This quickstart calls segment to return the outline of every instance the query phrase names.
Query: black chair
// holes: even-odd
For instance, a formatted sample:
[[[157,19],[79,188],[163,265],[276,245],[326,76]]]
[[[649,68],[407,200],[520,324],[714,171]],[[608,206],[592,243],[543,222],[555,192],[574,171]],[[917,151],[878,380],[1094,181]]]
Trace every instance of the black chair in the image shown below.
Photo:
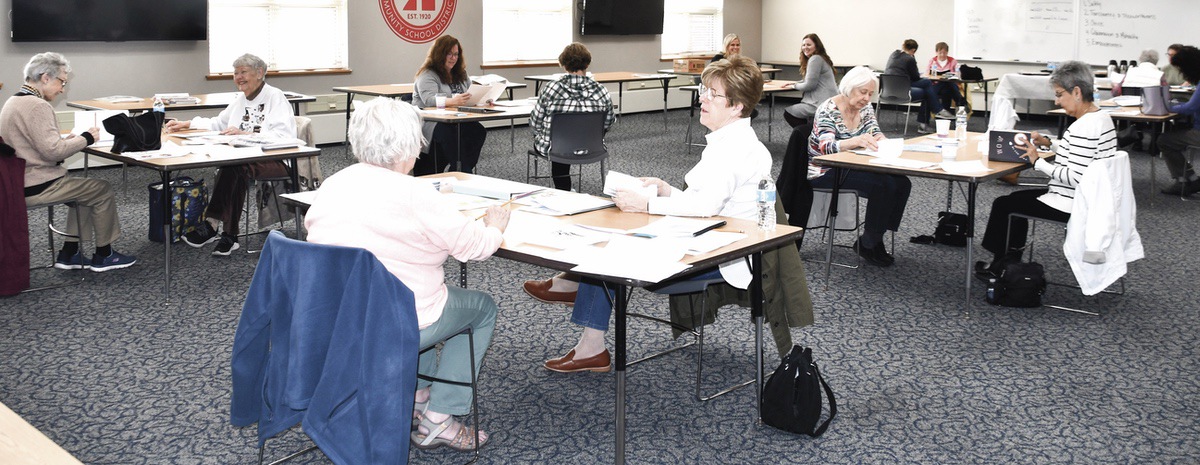
[[[546,160],[557,163],[579,166],[577,174],[568,173],[568,177],[574,176],[579,179],[577,186],[582,185],[582,165],[599,162],[601,187],[606,173],[605,164],[608,154],[604,141],[605,129],[604,124],[607,114],[603,112],[566,112],[552,115],[550,133],[551,147],[549,153],[543,154],[534,149],[528,150],[526,183],[533,179],[546,179],[554,176],[538,174],[538,160]],[[582,187],[577,187],[578,191],[582,192]],[[531,171],[530,159],[533,163]]]
[[[917,102],[914,102],[911,95],[911,82],[908,76],[892,74],[884,74],[880,76],[880,88],[877,109],[877,114],[880,113],[884,104],[893,105],[901,105],[905,107],[905,118],[903,134],[907,134],[908,123],[912,107],[921,105]]]

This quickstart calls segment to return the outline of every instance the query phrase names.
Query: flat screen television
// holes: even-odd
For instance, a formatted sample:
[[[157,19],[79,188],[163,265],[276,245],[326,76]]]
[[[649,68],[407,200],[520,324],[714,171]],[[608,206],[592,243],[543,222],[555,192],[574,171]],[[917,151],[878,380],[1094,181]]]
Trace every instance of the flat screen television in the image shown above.
[[[639,35],[662,34],[664,14],[664,0],[584,0],[584,5],[581,21],[581,35]]]
[[[207,40],[207,0],[12,0],[11,20],[12,24],[11,41],[16,42],[68,41],[108,41]]]

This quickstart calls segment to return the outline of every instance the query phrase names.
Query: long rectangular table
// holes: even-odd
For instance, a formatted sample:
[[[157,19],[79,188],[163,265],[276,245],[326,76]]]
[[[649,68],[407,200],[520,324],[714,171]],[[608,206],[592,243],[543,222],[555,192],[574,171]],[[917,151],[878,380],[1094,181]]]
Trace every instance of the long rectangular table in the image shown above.
[[[1152,125],[1151,140],[1147,152],[1153,157],[1160,157],[1161,153],[1158,146],[1158,139],[1161,134],[1166,132],[1166,127],[1168,122],[1180,115],[1176,113],[1169,113],[1165,115],[1147,115],[1142,112],[1140,107],[1118,107],[1110,100],[1098,102],[1114,121],[1124,121],[1132,123],[1146,123]],[[1046,113],[1058,117],[1058,135],[1061,139],[1070,118],[1064,109],[1058,108]],[[1156,168],[1157,163],[1152,162],[1151,167],[1149,188],[1150,198],[1152,204],[1156,196],[1155,192]]]
[[[293,160],[299,158],[320,155],[320,150],[312,147],[298,147],[266,151],[261,154],[212,158],[211,156],[192,154],[177,157],[159,158],[141,158],[135,155],[113,153],[110,147],[89,146],[84,149],[85,160],[92,155],[130,165],[157,171],[163,184],[161,203],[162,207],[164,247],[164,298],[170,298],[170,273],[172,210],[171,191],[168,187],[171,173],[180,170],[237,165],[264,161]],[[293,185],[299,185],[297,172],[293,169],[289,173]],[[163,139],[171,139],[178,143],[182,139],[165,135]]]
[[[980,139],[986,134],[970,132],[967,143],[958,145],[956,161],[980,160],[990,171],[985,172],[961,174],[948,173],[938,167],[918,169],[870,163],[874,157],[848,152],[844,152],[816,157],[811,162],[819,166],[832,168],[835,179],[840,179],[843,170],[855,170],[947,180],[951,182],[963,182],[968,184],[967,207],[967,217],[964,286],[965,308],[969,308],[971,303],[970,293],[973,276],[972,270],[976,191],[980,183],[998,178],[1011,173],[1015,173],[1027,168],[1029,164],[988,161],[985,153],[981,153],[978,148]],[[938,153],[904,151],[900,158],[934,162],[942,162],[942,155]],[[840,186],[835,182],[832,192],[827,223],[831,230],[838,213],[837,200]],[[830,233],[828,242],[825,268],[826,282],[828,282],[831,270],[834,234]],[[906,144],[917,144],[931,138],[936,139],[937,135],[929,135],[906,140]]]
[[[623,96],[623,90],[626,83],[646,81],[660,81],[663,89],[663,113],[664,129],[667,124],[668,99],[669,81],[675,78],[675,74],[660,73],[652,74],[620,71],[616,72],[602,72],[591,74],[592,79],[601,84],[615,83],[618,87],[618,95],[617,108],[622,108]],[[540,94],[541,83],[548,83],[557,80],[562,74],[553,74],[551,75],[541,75],[525,76],[524,79],[535,82],[535,95]]]
[[[347,94],[346,110],[345,111],[347,132],[349,127],[349,122],[352,111],[352,104],[356,95],[363,95],[392,98],[398,98],[411,95],[414,91],[414,83],[400,83],[398,84],[388,84],[353,86],[345,86],[333,87],[332,90],[338,92]],[[514,90],[529,87],[523,83],[518,83],[508,82],[506,85],[506,91],[508,100],[513,100]]]
[[[66,102],[68,106],[85,110],[122,110],[134,112],[148,111],[153,108],[153,97],[146,97],[134,102],[113,102],[102,99],[95,99]],[[240,92],[225,92],[222,93],[198,94],[190,95],[199,99],[199,103],[179,103],[165,104],[165,110],[170,111],[197,110],[225,108],[233,101]],[[293,107],[294,114],[300,115],[299,103],[316,101],[315,97],[297,93],[284,91],[285,95]]]
[[[768,141],[772,140],[773,118],[776,94],[793,90],[791,86],[794,84],[794,81],[781,81],[772,80],[764,82],[763,91],[769,98],[768,125]],[[692,96],[692,101],[696,101],[699,90],[699,85],[685,85],[678,88],[681,91],[691,92]],[[692,144],[691,128],[692,124],[689,122],[685,137],[685,143],[688,147],[688,153],[690,153],[691,147],[699,144]],[[694,117],[696,108],[694,105],[689,108],[689,118]]]

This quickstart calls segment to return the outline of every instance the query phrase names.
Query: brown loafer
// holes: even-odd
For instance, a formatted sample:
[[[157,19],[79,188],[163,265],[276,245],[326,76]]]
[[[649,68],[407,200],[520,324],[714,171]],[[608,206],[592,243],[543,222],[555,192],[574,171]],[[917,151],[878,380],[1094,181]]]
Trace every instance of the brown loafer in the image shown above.
[[[523,288],[529,295],[538,300],[546,303],[557,304],[563,304],[573,306],[575,301],[577,292],[563,292],[551,291],[552,279],[548,279],[543,281],[530,280],[523,283]]]
[[[566,373],[585,371],[598,372],[609,372],[611,369],[611,359],[609,351],[606,350],[594,356],[584,359],[575,359],[575,352],[572,348],[563,358],[548,360],[544,362],[544,367],[552,371]]]

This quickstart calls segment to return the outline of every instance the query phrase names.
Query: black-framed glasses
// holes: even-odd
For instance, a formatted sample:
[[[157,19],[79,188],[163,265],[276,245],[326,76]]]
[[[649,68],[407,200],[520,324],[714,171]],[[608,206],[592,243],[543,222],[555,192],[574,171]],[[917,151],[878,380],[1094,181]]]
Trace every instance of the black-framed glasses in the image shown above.
[[[67,80],[60,77],[56,77],[56,79],[60,81],[62,87],[64,88],[68,85],[68,81]]]
[[[719,97],[727,98],[727,95],[716,94],[713,88],[708,87],[702,84],[700,84],[698,91],[699,98],[705,98],[709,100],[713,100]]]

